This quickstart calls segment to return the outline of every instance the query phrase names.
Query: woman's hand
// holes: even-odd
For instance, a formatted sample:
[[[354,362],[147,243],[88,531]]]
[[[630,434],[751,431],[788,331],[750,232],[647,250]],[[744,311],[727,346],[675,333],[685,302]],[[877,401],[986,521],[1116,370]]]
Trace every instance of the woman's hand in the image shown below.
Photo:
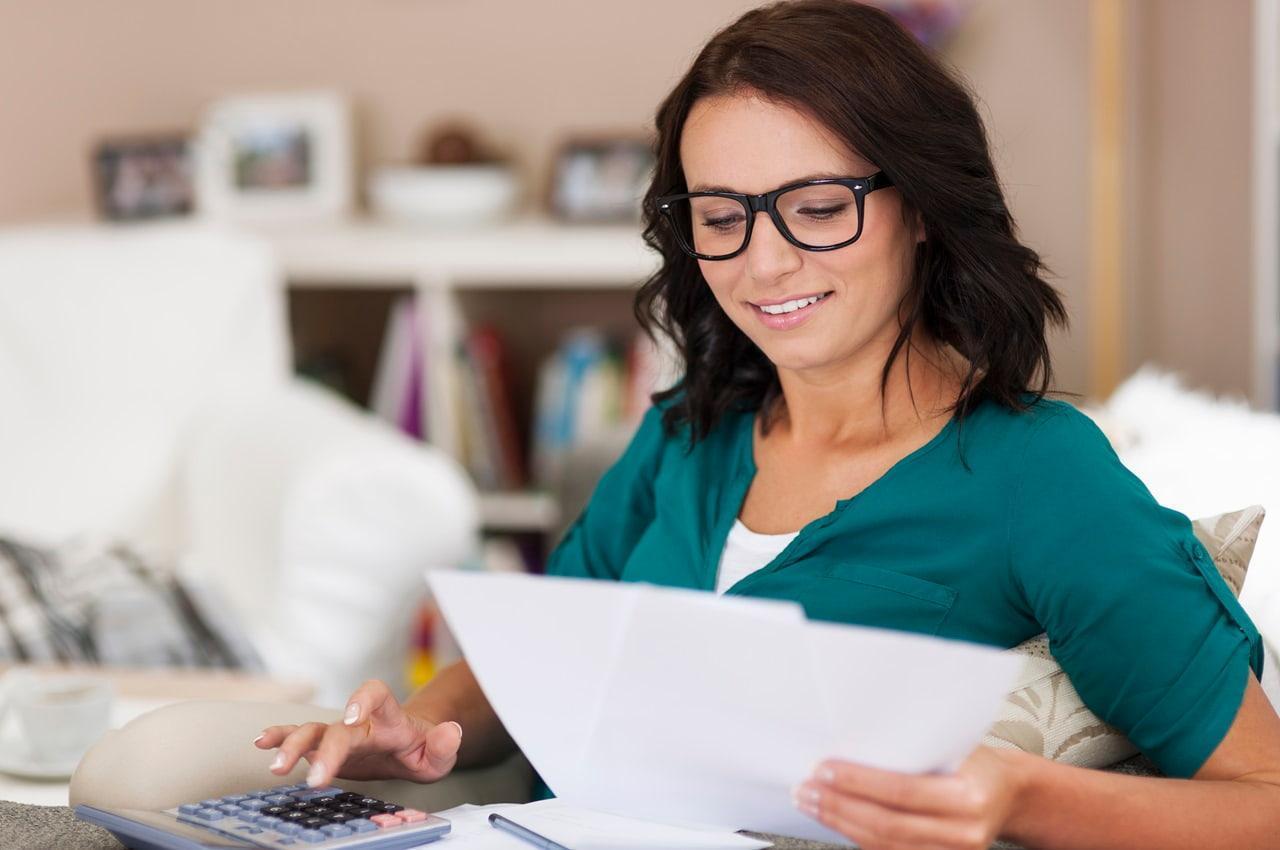
[[[978,746],[954,775],[915,775],[877,769],[840,760],[829,760],[818,765],[814,777],[795,788],[795,803],[800,810],[851,839],[867,850],[986,850],[1003,831],[1016,810],[1022,790],[1026,753]]]
[[[287,774],[302,757],[312,765],[306,782],[312,786],[322,786],[337,777],[359,780],[386,779],[406,779],[429,783],[447,775],[455,765],[463,729],[456,721],[436,722],[406,712],[383,681],[372,680],[363,684],[350,698],[342,721],[329,724],[316,722],[267,728],[254,742],[259,749],[280,748],[269,770],[280,775]]]

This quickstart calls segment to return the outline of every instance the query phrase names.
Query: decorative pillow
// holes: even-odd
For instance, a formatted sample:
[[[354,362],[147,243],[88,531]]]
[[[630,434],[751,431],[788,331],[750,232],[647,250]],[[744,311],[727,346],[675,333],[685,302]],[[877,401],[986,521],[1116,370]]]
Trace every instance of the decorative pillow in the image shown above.
[[[222,611],[125,546],[80,540],[52,550],[0,537],[0,662],[97,664],[132,667],[211,667],[261,669],[261,662],[232,625],[223,621]]]
[[[1118,729],[1105,723],[1086,707],[1064,671],[1051,656],[1047,635],[1041,634],[1007,651],[1028,656],[1027,662],[1015,687],[1007,697],[998,720],[989,730],[984,741],[988,746],[1020,749],[1058,761],[1085,767],[1105,767],[1133,756],[1139,751]],[[1261,506],[1252,506],[1241,510],[1193,521],[1193,532],[1212,557],[1213,562],[1233,593],[1239,595],[1265,513]]]

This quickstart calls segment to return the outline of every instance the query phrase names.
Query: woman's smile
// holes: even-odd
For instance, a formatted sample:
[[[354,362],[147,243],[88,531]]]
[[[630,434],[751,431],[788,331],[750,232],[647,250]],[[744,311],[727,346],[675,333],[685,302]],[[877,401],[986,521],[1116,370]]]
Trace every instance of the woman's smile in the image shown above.
[[[747,302],[755,314],[766,327],[776,330],[785,330],[793,328],[803,323],[823,305],[834,292],[827,291],[776,299]]]

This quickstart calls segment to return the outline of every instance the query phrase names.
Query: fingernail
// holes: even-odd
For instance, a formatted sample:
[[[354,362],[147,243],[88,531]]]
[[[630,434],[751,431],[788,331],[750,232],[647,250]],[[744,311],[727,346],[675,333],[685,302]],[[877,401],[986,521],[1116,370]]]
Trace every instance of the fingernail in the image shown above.
[[[344,725],[353,725],[359,718],[360,708],[358,704],[353,702],[348,705],[343,719]]]
[[[454,721],[448,721],[457,728],[460,739],[462,735],[462,727],[458,722]]]
[[[794,806],[804,814],[815,818],[819,816],[817,805],[818,792],[810,786],[801,785],[792,788],[792,797]]]
[[[269,769],[274,771],[283,768],[286,758],[285,754],[282,752],[278,752]]]
[[[313,787],[316,787],[322,784],[324,771],[322,762],[317,761],[313,763],[306,780],[307,784]]]
[[[264,732],[253,739],[252,743],[256,744],[264,738],[266,737]]]
[[[793,799],[798,806],[806,804],[817,804],[820,797],[820,792],[811,785],[801,784],[792,789],[792,793]]]
[[[832,783],[835,779],[835,775],[833,770],[830,766],[822,765],[814,772],[818,780],[825,783]]]

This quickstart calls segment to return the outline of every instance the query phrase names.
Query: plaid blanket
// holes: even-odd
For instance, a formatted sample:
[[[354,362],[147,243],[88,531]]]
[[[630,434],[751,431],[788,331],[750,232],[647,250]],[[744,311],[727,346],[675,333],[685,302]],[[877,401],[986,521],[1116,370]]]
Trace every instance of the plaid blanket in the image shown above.
[[[104,546],[81,542],[55,550],[43,549],[0,536],[0,661],[47,663],[69,662],[132,667],[174,666],[261,669],[261,661],[218,607],[200,598],[199,594],[121,545]]]

